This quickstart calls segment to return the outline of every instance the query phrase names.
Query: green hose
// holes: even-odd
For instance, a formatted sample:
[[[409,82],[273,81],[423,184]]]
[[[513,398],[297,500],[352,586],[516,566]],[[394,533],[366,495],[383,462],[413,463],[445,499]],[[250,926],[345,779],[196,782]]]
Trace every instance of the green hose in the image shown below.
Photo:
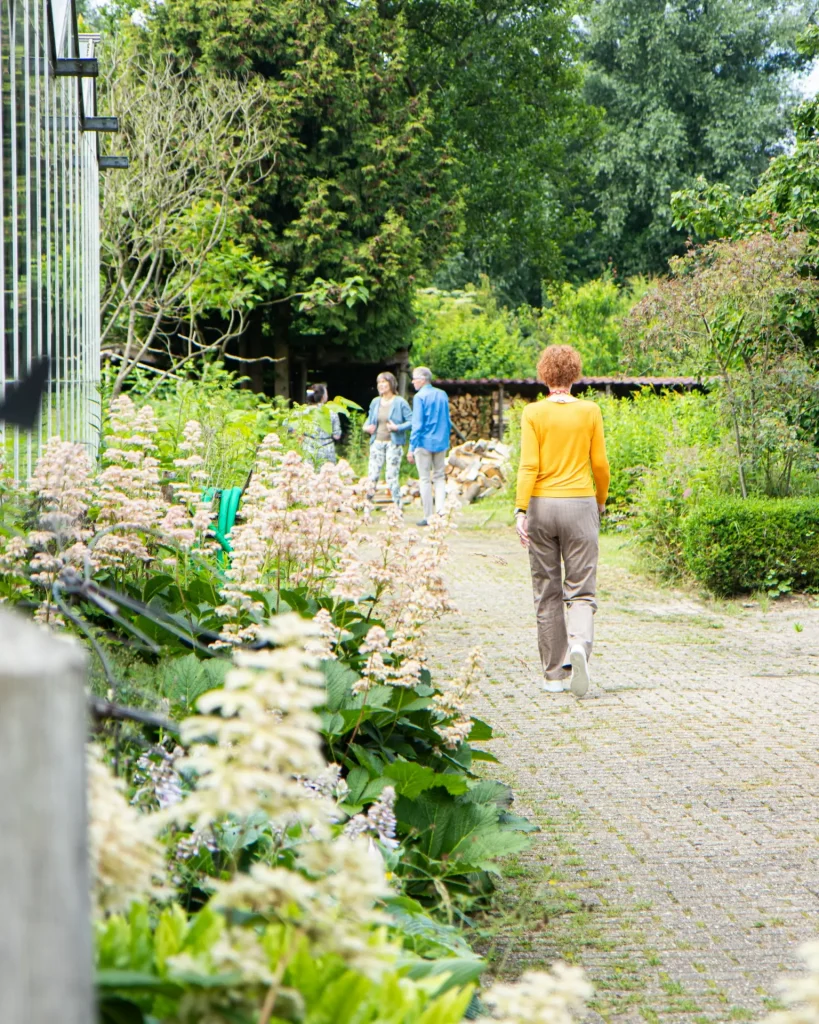
[[[232,551],[232,546],[229,539],[230,534],[235,524],[243,490],[240,486],[218,490],[210,487],[203,494],[203,501],[212,502],[218,493],[219,497],[219,512],[217,524],[213,531],[216,538],[225,553],[229,555]]]

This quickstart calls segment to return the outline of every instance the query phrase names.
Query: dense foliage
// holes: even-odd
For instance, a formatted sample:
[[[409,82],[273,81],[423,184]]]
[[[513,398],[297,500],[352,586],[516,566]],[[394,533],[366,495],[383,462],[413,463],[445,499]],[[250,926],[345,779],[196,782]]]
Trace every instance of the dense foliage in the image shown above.
[[[819,500],[812,498],[782,500],[758,498],[746,500],[722,497],[700,502],[686,518],[683,528],[683,558],[690,573],[713,593],[725,596],[766,590],[774,596],[793,591],[814,591],[819,585]]]
[[[403,20],[384,12],[374,0],[352,5],[331,0],[277,0],[260,6],[252,0],[239,0],[227,5],[216,0],[175,0],[152,8],[143,45],[164,53],[170,47],[183,68],[191,61],[197,72],[259,75],[282,133],[275,150],[268,155],[272,171],[254,191],[251,208],[259,226],[257,240],[260,252],[274,267],[281,280],[272,305],[259,315],[249,336],[252,355],[262,355],[271,343],[302,345],[315,334],[353,347],[373,359],[392,352],[407,331],[414,279],[438,259],[454,227],[455,197],[448,180],[451,158],[437,146],[431,132],[432,113],[426,93],[412,88],[407,33]],[[317,279],[329,282],[360,281],[367,301],[326,304],[300,301],[297,296],[312,289]]]
[[[699,174],[723,189],[751,189],[773,153],[781,152],[793,92],[791,72],[808,58],[795,51],[794,38],[807,17],[801,5],[778,4],[763,17],[758,0],[741,8],[725,0],[703,7],[641,0],[597,0],[588,9],[504,0],[343,2],[179,0],[111,0],[85,15],[105,22],[105,63],[121,68],[105,85],[126,129],[117,145],[132,158],[132,170],[106,180],[107,347],[117,355],[159,362],[198,356],[210,346],[253,360],[288,357],[317,365],[334,346],[368,360],[384,359],[408,342],[413,323],[413,295],[420,284],[458,292],[487,274],[502,306],[553,309],[575,303],[568,289],[612,270],[621,282],[634,273],[661,273],[685,237],[680,213],[673,224],[671,191],[694,187]],[[618,355],[611,330],[590,330],[586,355],[593,372],[608,372]],[[603,318],[615,324],[629,288],[617,294],[605,276],[577,304],[612,308]],[[263,361],[248,365],[255,386],[287,390],[290,369]],[[139,199],[129,214],[128,192]]]
[[[520,310],[516,314],[500,307],[486,280],[481,288],[474,290],[443,291],[431,288],[418,291],[415,302],[416,323],[412,335],[412,354],[415,365],[428,365],[438,378],[531,376],[542,341],[535,316]]]
[[[599,234],[589,238],[593,252],[614,262],[621,274],[665,272],[667,258],[684,250],[685,234],[674,225],[670,203],[672,191],[691,187],[699,174],[741,192],[754,186],[772,156],[784,150],[788,108],[796,102],[791,73],[808,62],[796,49],[796,38],[812,13],[811,5],[754,0],[741,4],[728,0],[702,4],[681,0],[596,0],[584,24],[589,72],[586,82],[586,97],[606,111],[606,130],[598,150],[594,202]]]
[[[98,739],[89,760],[98,980],[104,1022],[325,1021],[354,1010],[365,1020],[391,1019],[422,1024],[455,1024],[463,1015],[485,963],[468,947],[455,926],[491,892],[499,858],[525,848],[531,824],[512,813],[510,787],[475,775],[478,762],[495,759],[477,744],[492,738],[492,728],[469,715],[468,699],[481,674],[480,655],[473,651],[455,679],[434,681],[423,664],[427,625],[451,609],[442,578],[447,522],[442,518],[421,537],[391,513],[374,552],[365,543],[366,503],[346,464],[313,466],[299,453],[297,433],[286,446],[270,433],[260,443],[237,522],[226,537],[215,528],[219,494],[207,485],[224,469],[225,449],[209,450],[208,431],[183,415],[226,387],[225,375],[217,371],[199,397],[182,387],[175,421],[169,396],[163,416],[123,395],[109,405],[100,467],[93,466],[82,446],[51,439],[27,489],[6,487],[0,561],[1,595],[52,628],[74,632],[90,644],[98,666],[93,682]],[[534,1020],[546,995],[568,1010],[588,995],[588,985],[575,969],[530,979],[514,996],[502,986],[486,995],[486,1006],[520,1007],[509,1019]],[[263,422],[273,419],[284,432],[301,414],[271,403],[254,411]],[[243,429],[227,441],[239,453],[258,424],[239,403]],[[110,730],[101,725],[112,712],[118,724]]]
[[[460,0],[444,3],[433,0],[389,0],[382,7],[404,18],[408,33],[410,72],[413,87],[420,93],[428,89],[434,117],[430,128],[437,143],[454,157],[453,180],[463,201],[462,228],[439,272],[436,283],[445,288],[461,288],[487,273],[510,304],[539,303],[542,279],[561,281],[566,274],[565,247],[590,220],[581,206],[582,185],[589,179],[587,153],[599,131],[599,114],[582,96],[582,68],[575,26],[576,4],[524,3],[519,0]]]

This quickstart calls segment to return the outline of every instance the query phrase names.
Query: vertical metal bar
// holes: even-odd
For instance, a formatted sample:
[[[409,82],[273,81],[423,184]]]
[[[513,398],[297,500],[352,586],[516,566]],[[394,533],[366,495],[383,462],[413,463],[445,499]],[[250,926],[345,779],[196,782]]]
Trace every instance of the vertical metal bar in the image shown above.
[[[53,137],[56,112],[53,108],[53,93],[48,64],[48,20],[50,16],[48,0],[43,0],[42,16],[43,78],[44,101],[43,106],[45,119],[43,136],[44,150],[44,191],[45,207],[43,214],[45,221],[45,295],[46,313],[44,342],[41,351],[49,357],[52,376],[54,371],[52,356],[52,334],[54,326],[53,311],[54,293],[52,279],[55,268],[52,223],[52,199],[53,177],[52,162],[54,158]],[[50,386],[45,395],[45,407],[41,423],[44,439],[48,439],[52,433],[53,403]]]
[[[0,240],[0,282],[2,282],[2,301],[0,301],[0,395],[5,383],[6,309],[8,283],[6,277],[6,238]],[[6,134],[6,88],[4,84],[0,96],[0,146],[2,146],[2,159],[0,159],[0,222],[6,225],[6,195],[9,183],[6,179]],[[8,73],[5,65],[4,54],[11,54],[7,2],[0,0],[0,83],[6,82]],[[0,423],[0,455],[5,455],[5,429]]]
[[[62,132],[63,149],[61,165],[60,210],[63,243],[61,280],[63,296],[62,335],[60,341],[62,419],[60,430],[61,436],[68,437],[68,396],[66,392],[66,384],[68,373],[68,365],[67,340],[69,336],[69,320],[70,292],[69,287],[70,237],[68,233],[68,183],[70,152],[70,141],[68,133]],[[70,107],[67,102],[68,92],[68,80],[60,80],[61,98],[61,115],[63,119],[70,117]]]

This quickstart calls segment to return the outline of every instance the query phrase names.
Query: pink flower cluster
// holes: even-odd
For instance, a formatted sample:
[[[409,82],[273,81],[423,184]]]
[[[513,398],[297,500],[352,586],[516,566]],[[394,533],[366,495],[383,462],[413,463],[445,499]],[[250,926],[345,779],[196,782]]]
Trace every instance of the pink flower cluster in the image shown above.
[[[229,582],[223,591],[225,603],[217,610],[226,620],[222,636],[227,644],[254,638],[259,630],[256,624],[242,624],[247,611],[260,618],[265,608],[258,597],[259,592],[273,591],[279,597],[283,590],[303,586],[312,596],[319,596],[332,587],[343,552],[349,547],[359,527],[357,512],[363,502],[349,466],[343,461],[336,465],[326,463],[317,471],[296,452],[283,450],[276,434],[266,436],[260,448],[255,468],[242,502],[243,521],[235,526],[231,535],[232,552],[230,568],[226,572]]]

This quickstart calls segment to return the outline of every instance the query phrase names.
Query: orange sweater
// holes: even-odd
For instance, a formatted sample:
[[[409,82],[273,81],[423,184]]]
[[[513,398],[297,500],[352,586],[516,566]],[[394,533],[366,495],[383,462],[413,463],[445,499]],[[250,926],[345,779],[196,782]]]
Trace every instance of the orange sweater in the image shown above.
[[[604,504],[608,494],[610,471],[606,453],[602,417],[599,406],[591,401],[558,402],[543,400],[528,405],[522,414],[521,429],[521,457],[517,480],[516,507],[526,510],[531,497],[579,497],[596,496],[598,504]]]

